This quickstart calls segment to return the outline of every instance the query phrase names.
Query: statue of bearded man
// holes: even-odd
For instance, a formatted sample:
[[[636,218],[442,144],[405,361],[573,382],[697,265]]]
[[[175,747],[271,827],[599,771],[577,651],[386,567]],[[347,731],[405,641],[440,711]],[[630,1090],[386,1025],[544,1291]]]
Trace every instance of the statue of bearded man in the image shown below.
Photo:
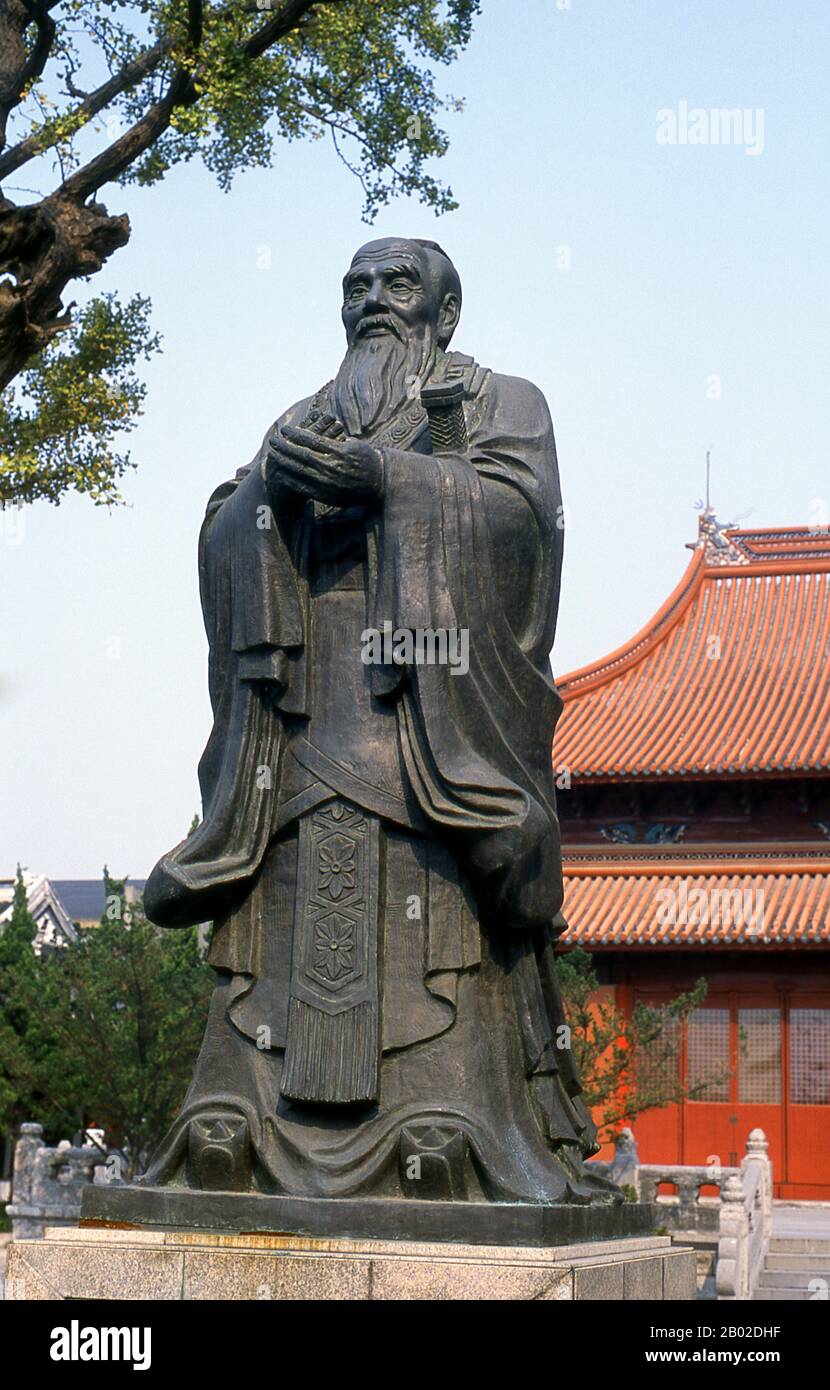
[[[215,722],[200,768],[205,817],[192,835],[158,863],[145,889],[146,913],[162,927],[215,921],[210,954],[217,980],[197,1069],[180,1114],[150,1167],[146,1183],[319,1197],[363,1195],[545,1204],[619,1199],[581,1160],[597,1148],[568,1045],[552,954],[563,925],[561,862],[550,749],[560,703],[550,672],[562,556],[561,504],[553,432],[545,399],[531,383],[494,373],[448,348],[462,309],[460,277],[434,242],[388,238],[361,247],[344,279],[345,358],[334,380],[278,418],[251,464],[211,496],[200,540],[201,595],[210,647],[209,679]]]

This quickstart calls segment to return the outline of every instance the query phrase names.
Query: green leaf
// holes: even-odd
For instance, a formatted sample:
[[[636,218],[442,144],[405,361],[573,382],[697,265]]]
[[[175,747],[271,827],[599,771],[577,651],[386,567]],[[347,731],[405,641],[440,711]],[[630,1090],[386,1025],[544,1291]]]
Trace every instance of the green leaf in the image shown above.
[[[115,450],[115,437],[135,429],[147,389],[134,372],[136,362],[160,350],[160,339],[149,327],[150,301],[138,295],[122,306],[113,293],[90,300],[70,329],[48,347],[16,381],[15,390],[0,400],[0,505],[19,504],[43,498],[56,504],[69,489],[89,495],[96,504],[113,504],[121,500],[116,481],[132,466],[129,455]]]

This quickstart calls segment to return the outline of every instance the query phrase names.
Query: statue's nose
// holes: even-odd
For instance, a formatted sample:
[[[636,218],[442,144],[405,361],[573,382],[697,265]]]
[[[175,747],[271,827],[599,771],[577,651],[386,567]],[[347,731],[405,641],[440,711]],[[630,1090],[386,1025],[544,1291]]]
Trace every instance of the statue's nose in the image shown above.
[[[384,303],[383,285],[381,281],[377,280],[372,285],[367,295],[364,307],[370,310],[382,307]]]

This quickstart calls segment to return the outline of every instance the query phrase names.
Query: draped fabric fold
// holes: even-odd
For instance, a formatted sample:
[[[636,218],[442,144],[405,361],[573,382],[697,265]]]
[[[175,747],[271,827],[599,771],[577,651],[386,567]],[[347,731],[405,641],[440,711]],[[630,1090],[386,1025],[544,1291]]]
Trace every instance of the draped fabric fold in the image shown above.
[[[544,397],[531,383],[490,373],[458,354],[447,354],[442,368],[462,385],[468,448],[455,454],[430,454],[424,411],[410,400],[373,444],[382,451],[385,483],[380,505],[357,512],[361,551],[352,574],[322,582],[318,563],[325,508],[269,490],[265,467],[268,438],[249,466],[213,494],[201,532],[199,566],[214,724],[199,770],[205,817],[195,831],[157,864],[144,890],[148,916],[163,926],[215,921],[210,960],[220,973],[202,1050],[183,1110],[153,1163],[152,1181],[181,1181],[191,1119],[231,1110],[244,1117],[264,1187],[305,1194],[402,1193],[401,1135],[446,1133],[465,1160],[466,1189],[475,1200],[588,1201],[599,1191],[579,1161],[595,1148],[595,1129],[581,1100],[571,1052],[558,1033],[564,1019],[552,958],[563,889],[550,740],[562,704],[549,672],[562,560],[561,504],[552,427]],[[374,630],[465,634],[468,667],[420,659],[362,667],[354,636],[364,615]],[[321,826],[348,891],[332,893],[328,868],[307,882],[304,855]],[[377,849],[365,878],[342,828],[356,806]],[[280,424],[332,418],[330,386],[282,416]],[[349,721],[328,697],[339,687],[356,696]],[[365,749],[340,748],[346,722],[365,734]]]
[[[468,630],[470,675],[456,676],[449,665],[416,664],[406,673],[376,666],[371,673],[379,697],[397,696],[401,748],[414,794],[429,823],[457,838],[470,877],[515,926],[533,926],[550,919],[561,907],[562,887],[550,741],[561,703],[548,670],[561,566],[561,505],[552,429],[544,397],[529,382],[492,375],[453,353],[463,366],[469,399],[470,447],[467,456],[430,456],[387,447],[384,507],[370,523],[369,606],[377,628]],[[278,787],[279,738],[270,712],[301,716],[308,713],[307,633],[308,588],[303,566],[304,513],[296,504],[275,506],[262,474],[269,432],[252,464],[211,498],[200,541],[200,581],[209,642],[214,729],[199,768],[206,817],[196,833],[162,860],[147,885],[158,919],[171,925],[202,919],[213,887],[220,908],[230,889],[256,874],[267,845]],[[500,569],[513,548],[529,571],[500,582]],[[303,419],[307,400],[287,412],[283,422]],[[523,546],[516,546],[516,524],[524,530]]]
[[[391,622],[393,629],[466,630],[469,643],[469,673],[459,677],[450,664],[413,664],[399,706],[401,746],[412,788],[427,819],[456,837],[470,875],[515,925],[526,926],[548,921],[562,905],[558,828],[548,734],[562,706],[548,672],[533,664],[506,621],[498,590],[493,590],[489,531],[503,498],[491,494],[487,511],[482,477],[466,458],[397,456],[391,459],[382,515],[376,523],[379,578],[375,596],[375,627]],[[416,509],[431,537],[429,544],[405,521]]]

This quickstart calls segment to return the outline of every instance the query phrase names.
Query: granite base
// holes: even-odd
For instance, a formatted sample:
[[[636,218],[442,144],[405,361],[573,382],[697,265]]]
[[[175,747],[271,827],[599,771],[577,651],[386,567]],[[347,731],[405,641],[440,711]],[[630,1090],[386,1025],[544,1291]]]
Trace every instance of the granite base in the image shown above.
[[[669,1236],[647,1236],[539,1248],[385,1240],[328,1239],[276,1234],[224,1235],[203,1232],[65,1229],[47,1230],[44,1240],[16,1240],[9,1247],[5,1297],[12,1301],[54,1300],[147,1301],[224,1300],[339,1301],[502,1300],[571,1301],[689,1301],[695,1298],[695,1252],[672,1246]]]

